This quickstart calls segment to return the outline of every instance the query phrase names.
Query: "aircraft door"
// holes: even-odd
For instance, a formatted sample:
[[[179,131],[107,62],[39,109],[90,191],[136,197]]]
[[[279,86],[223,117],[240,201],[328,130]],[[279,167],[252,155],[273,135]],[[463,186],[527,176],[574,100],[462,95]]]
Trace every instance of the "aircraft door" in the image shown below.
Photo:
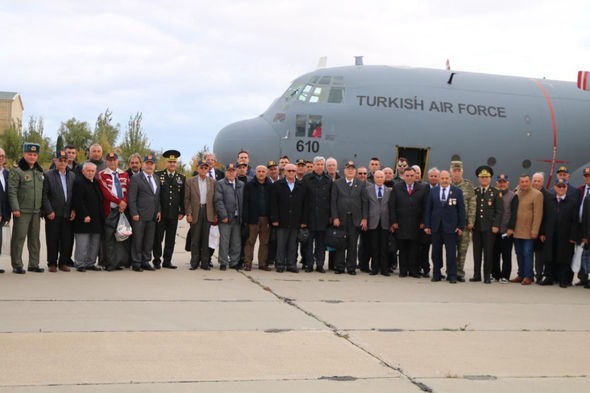
[[[410,166],[412,165],[416,165],[420,166],[422,173],[422,179],[426,178],[425,177],[425,173],[428,168],[429,159],[430,147],[407,147],[396,145],[396,152],[394,164],[395,165],[400,157],[403,157],[407,159]]]

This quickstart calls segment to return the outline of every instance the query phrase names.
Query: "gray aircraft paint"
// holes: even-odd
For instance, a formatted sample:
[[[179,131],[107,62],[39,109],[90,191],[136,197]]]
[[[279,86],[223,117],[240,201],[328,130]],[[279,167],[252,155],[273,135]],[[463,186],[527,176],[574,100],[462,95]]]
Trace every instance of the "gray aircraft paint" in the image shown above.
[[[490,157],[495,158],[494,171],[508,173],[515,183],[519,174],[543,171],[548,174],[562,164],[577,174],[588,160],[588,129],[590,125],[590,93],[579,90],[575,83],[569,82],[454,71],[450,84],[451,71],[383,66],[350,66],[319,69],[296,79],[284,95],[280,97],[259,117],[230,124],[219,132],[214,143],[214,151],[222,162],[234,162],[239,149],[249,150],[251,163],[262,163],[285,154],[293,160],[299,158],[310,159],[315,155],[334,156],[342,167],[343,161],[351,159],[365,166],[373,155],[379,157],[384,166],[391,166],[396,157],[396,146],[429,148],[428,167],[448,168],[453,155],[458,155],[464,163],[466,176],[473,178],[475,167],[487,163]],[[302,102],[297,99],[303,88],[313,77],[338,76],[343,78],[344,96],[341,103]],[[322,138],[295,137],[295,122],[298,115],[322,115]],[[555,115],[555,134],[552,120],[550,105]],[[522,167],[525,160],[530,161],[531,167]],[[582,179],[572,177],[572,183],[580,183]],[[296,94],[289,95],[298,87]]]

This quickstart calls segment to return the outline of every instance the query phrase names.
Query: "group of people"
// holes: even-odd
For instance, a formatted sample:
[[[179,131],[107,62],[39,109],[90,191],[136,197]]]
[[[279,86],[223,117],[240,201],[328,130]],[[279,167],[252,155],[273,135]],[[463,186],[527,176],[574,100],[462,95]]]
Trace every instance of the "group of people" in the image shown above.
[[[128,158],[128,170],[120,169],[118,154],[111,152],[104,156],[99,144],[90,146],[88,161],[76,163],[77,149],[72,145],[56,152],[52,168],[44,172],[37,162],[40,145],[25,142],[22,158],[0,176],[0,222],[4,225],[13,219],[10,255],[14,274],[25,274],[22,256],[25,238],[29,249],[28,272],[44,272],[39,263],[39,242],[40,219],[44,217],[46,228],[47,263],[50,272],[75,270],[118,270],[129,267],[138,272],[163,268],[176,269],[172,261],[178,222],[186,217],[190,227],[185,248],[190,251],[190,270],[211,269],[214,249],[210,243],[212,227],[217,227],[219,239],[217,250],[220,269],[253,269],[255,245],[258,241],[257,268],[267,271],[298,273],[298,253],[305,272],[332,270],[337,274],[362,272],[389,276],[398,268],[400,277],[431,277],[432,281],[448,280],[451,284],[465,281],[465,258],[472,238],[474,274],[468,281],[532,284],[570,286],[574,275],[570,266],[575,244],[585,245],[578,283],[588,288],[590,215],[590,167],[584,170],[585,185],[577,189],[570,186],[568,168],[559,168],[554,186],[547,190],[543,173],[521,175],[514,190],[507,175],[500,173],[492,186],[493,168],[484,165],[476,169],[477,186],[464,178],[462,161],[452,161],[449,170],[429,169],[423,182],[420,166],[410,166],[407,159],[399,157],[395,168],[382,168],[378,157],[373,157],[365,168],[347,160],[340,175],[336,159],[317,156],[311,162],[300,159],[293,163],[285,156],[254,167],[250,167],[248,151],[239,151],[236,161],[219,170],[214,153],[206,154],[189,179],[177,171],[178,151],[170,149],[162,154],[167,161],[165,170],[156,171],[156,156],[134,154]],[[131,223],[132,235],[127,241],[115,236],[123,215]],[[513,246],[516,252],[518,267],[517,275],[511,279]],[[4,153],[0,148],[0,164],[4,164]]]

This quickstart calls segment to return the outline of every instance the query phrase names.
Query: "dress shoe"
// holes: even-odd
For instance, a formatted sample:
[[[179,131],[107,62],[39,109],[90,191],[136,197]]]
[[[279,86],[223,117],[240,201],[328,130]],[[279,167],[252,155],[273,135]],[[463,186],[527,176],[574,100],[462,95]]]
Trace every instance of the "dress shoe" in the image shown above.
[[[268,266],[259,266],[259,270],[267,271],[271,271],[272,269]]]
[[[44,272],[44,268],[36,267],[31,267],[27,268],[27,271],[30,272],[42,273]]]
[[[479,277],[473,277],[469,279],[469,282],[480,282],[481,280],[481,278]]]
[[[252,269],[253,268],[249,265],[245,266],[244,270],[247,271],[251,271]]]
[[[508,280],[512,283],[521,283],[523,280],[523,278],[519,276],[515,277],[515,278]]]
[[[198,266],[192,266],[188,269],[192,271],[193,271],[198,269]]]
[[[440,282],[442,280],[441,277],[434,277],[430,280],[433,282]]]
[[[79,267],[75,269],[79,272],[86,272],[86,268],[84,267]]]
[[[584,288],[586,289],[590,289],[590,283],[586,283],[585,285],[584,283]]]
[[[75,267],[75,263],[71,260],[70,260],[64,264],[66,264],[66,266],[71,267]]]
[[[220,268],[221,271],[223,271],[227,270],[227,266],[225,265],[221,265]]]
[[[306,273],[310,273],[314,271],[313,267],[306,267],[305,270]]]
[[[13,269],[13,273],[18,274],[24,274],[26,273],[24,269],[21,267],[17,268],[15,268]]]
[[[485,278],[484,280],[484,284],[491,284],[491,279],[489,278]]]
[[[68,272],[70,271],[70,269],[66,264],[63,264],[59,265],[58,269],[61,271]]]
[[[361,267],[360,271],[366,273],[370,273],[371,271],[370,269],[362,268]]]
[[[208,262],[208,265],[211,269],[213,267],[213,263],[212,262]]]
[[[425,278],[430,278],[430,274],[425,272],[425,273],[422,274],[422,277]]]
[[[239,263],[233,266],[231,266],[229,267],[235,270],[238,271],[242,269],[242,267]]]
[[[97,271],[101,271],[102,269],[100,267],[93,265],[88,267],[87,266],[86,270]]]
[[[296,268],[287,268],[287,270],[286,268],[287,272],[295,273],[299,273],[299,270]]]
[[[143,271],[142,267],[138,266],[134,266],[133,265],[132,270],[138,272],[143,272]]]
[[[0,269],[0,274],[6,273],[5,272],[5,270],[4,269]]]
[[[48,270],[49,272],[53,272],[53,273],[57,272],[57,267],[54,265],[50,266],[49,266]]]
[[[149,264],[144,264],[146,265],[142,265],[142,269],[144,270],[151,271],[155,271],[156,269]]]
[[[164,268],[169,269],[177,269],[177,266],[170,263],[165,263],[161,266]]]
[[[118,270],[122,270],[122,268],[118,266],[107,266],[105,269],[105,271],[109,272]]]
[[[284,270],[286,269],[277,267],[276,270],[277,273],[283,273],[286,271]]]
[[[350,270],[346,272],[348,273],[347,274],[351,275],[355,275],[357,274],[355,270]]]
[[[323,267],[318,267],[317,269],[316,267],[316,272],[321,273],[325,273],[325,271]]]
[[[372,276],[376,275],[379,273],[376,271],[371,271],[369,274]]]
[[[552,280],[547,278],[539,282],[539,285],[544,286],[552,286],[554,284]]]
[[[159,270],[161,269],[161,267],[160,263],[153,263],[153,265],[154,269]]]
[[[203,270],[211,270],[211,268],[207,265],[209,264],[205,264],[203,265],[202,263],[201,268]],[[175,266],[174,268],[176,268]]]
[[[333,273],[338,274],[343,274],[344,272],[344,270],[337,269],[333,271],[335,272]]]
[[[419,278],[422,276],[416,273],[409,273],[409,276],[415,278]]]
[[[465,278],[461,276],[458,276],[456,280],[459,282],[465,282]]]
[[[386,271],[386,272],[381,273],[381,275],[388,277],[392,276],[391,275],[391,273],[390,273]]]
[[[399,277],[403,278],[408,276],[408,274],[406,273],[401,273],[400,271],[399,276]]]
[[[532,283],[532,282],[529,278],[525,278],[521,281],[521,285],[531,285]]]
[[[457,282],[457,279],[455,278],[451,278],[450,280],[449,278],[449,283],[454,284],[458,283]]]

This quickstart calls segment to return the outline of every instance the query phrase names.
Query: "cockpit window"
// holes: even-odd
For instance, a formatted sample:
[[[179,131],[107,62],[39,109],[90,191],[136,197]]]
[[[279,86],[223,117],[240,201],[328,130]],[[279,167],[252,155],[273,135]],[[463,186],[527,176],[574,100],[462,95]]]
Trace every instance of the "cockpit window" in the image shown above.
[[[314,115],[296,114],[296,137],[322,138],[322,117],[319,115]]]
[[[314,103],[342,103],[344,99],[345,88],[344,84],[344,80],[343,76],[313,75],[307,84],[303,83],[300,79],[292,84],[287,90],[283,96],[287,100],[294,98],[301,102]]]

